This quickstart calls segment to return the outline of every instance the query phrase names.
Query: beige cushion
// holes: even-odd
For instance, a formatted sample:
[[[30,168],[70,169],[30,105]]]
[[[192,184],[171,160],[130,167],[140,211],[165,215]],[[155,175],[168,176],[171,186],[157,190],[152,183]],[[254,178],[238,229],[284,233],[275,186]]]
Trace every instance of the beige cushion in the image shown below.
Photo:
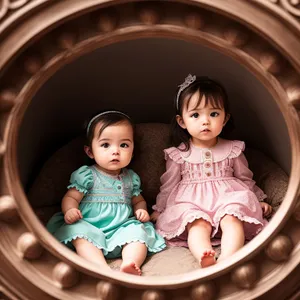
[[[273,207],[273,213],[277,211],[280,205],[283,200],[287,190],[288,186],[288,177],[286,173],[273,161],[260,151],[254,149],[246,148],[245,154],[248,160],[249,166],[253,173],[258,186],[265,192],[268,197],[266,201]]]
[[[199,268],[199,264],[187,248],[179,247],[168,247],[168,248],[156,254],[146,258],[145,262],[142,266],[142,270],[143,276],[152,276],[173,275],[182,274]],[[119,270],[122,260],[120,259],[115,259],[113,260],[108,260],[109,266],[114,270]]]

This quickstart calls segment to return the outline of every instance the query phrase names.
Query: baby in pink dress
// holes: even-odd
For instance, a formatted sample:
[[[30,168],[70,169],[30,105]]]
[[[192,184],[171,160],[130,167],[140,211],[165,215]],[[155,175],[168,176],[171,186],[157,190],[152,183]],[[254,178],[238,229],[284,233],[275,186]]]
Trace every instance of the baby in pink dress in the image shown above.
[[[272,206],[262,201],[267,197],[261,189],[257,187],[252,179],[253,173],[249,170],[247,161],[243,153],[245,146],[244,142],[236,140],[232,141],[218,137],[224,127],[230,118],[226,91],[219,83],[206,77],[198,77],[189,75],[178,88],[175,103],[176,115],[173,125],[172,136],[175,146],[165,150],[166,172],[162,175],[160,192],[153,207],[154,211],[150,218],[156,222],[156,230],[173,245],[187,246],[203,268],[216,263],[215,252],[212,247],[211,239],[221,237],[221,254],[218,261],[222,260],[234,253],[244,245],[245,239],[250,239],[260,232],[267,222],[264,218],[272,212]]]

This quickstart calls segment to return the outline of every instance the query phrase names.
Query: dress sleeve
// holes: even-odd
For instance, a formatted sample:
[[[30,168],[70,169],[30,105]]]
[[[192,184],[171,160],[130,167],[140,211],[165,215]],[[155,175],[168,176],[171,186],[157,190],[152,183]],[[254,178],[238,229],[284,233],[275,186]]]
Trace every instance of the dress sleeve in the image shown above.
[[[160,179],[161,183],[160,191],[156,199],[156,203],[152,208],[157,211],[161,212],[165,209],[167,200],[170,193],[176,185],[180,182],[181,178],[181,166],[170,157],[167,157],[166,166],[166,172],[162,175]]]
[[[141,186],[141,182],[140,178],[134,171],[130,170],[132,181],[133,187],[132,192],[132,196],[136,196],[140,195],[141,191],[142,193]]]
[[[259,201],[263,201],[268,196],[258,187],[253,179],[253,175],[252,171],[248,168],[248,163],[246,158],[244,154],[242,152],[238,157],[234,158],[233,161],[234,165],[233,166],[234,172],[234,176],[242,181],[246,184],[249,188],[257,197]]]
[[[93,188],[93,174],[91,170],[88,166],[82,166],[71,174],[70,183],[70,185],[66,188],[70,189],[71,188],[75,188],[80,192],[86,194],[87,194],[89,189]]]

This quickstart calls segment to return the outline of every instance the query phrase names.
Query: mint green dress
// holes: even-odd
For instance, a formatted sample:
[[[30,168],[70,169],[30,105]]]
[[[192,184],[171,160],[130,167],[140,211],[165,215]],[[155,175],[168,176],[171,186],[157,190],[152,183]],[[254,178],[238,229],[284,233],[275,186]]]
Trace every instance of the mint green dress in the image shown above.
[[[133,213],[131,202],[132,196],[137,196],[141,193],[139,176],[131,170],[124,168],[120,174],[115,176],[107,174],[99,170],[94,166],[83,166],[71,174],[70,184],[67,188],[74,188],[85,194],[79,206],[83,218],[72,224],[66,224],[64,221],[64,215],[61,211],[52,216],[47,225],[47,229],[51,233],[61,242],[74,249],[72,241],[78,238],[84,238],[103,251],[104,256],[108,258],[116,258],[121,256],[122,246],[128,243],[140,241],[148,247],[148,254],[159,252],[166,247],[164,239],[156,232],[152,223],[150,222],[143,223],[137,220]]]

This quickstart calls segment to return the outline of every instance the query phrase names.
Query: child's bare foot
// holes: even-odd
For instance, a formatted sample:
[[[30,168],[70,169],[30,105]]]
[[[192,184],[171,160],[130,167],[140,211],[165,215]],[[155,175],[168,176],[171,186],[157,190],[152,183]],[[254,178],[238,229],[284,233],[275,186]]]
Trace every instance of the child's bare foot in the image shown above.
[[[215,251],[211,249],[206,249],[208,250],[204,250],[203,255],[200,260],[200,266],[203,268],[207,267],[216,263],[215,255]]]
[[[136,264],[134,261],[123,261],[121,265],[120,270],[122,272],[129,273],[135,275],[140,275],[142,274],[141,270]]]

